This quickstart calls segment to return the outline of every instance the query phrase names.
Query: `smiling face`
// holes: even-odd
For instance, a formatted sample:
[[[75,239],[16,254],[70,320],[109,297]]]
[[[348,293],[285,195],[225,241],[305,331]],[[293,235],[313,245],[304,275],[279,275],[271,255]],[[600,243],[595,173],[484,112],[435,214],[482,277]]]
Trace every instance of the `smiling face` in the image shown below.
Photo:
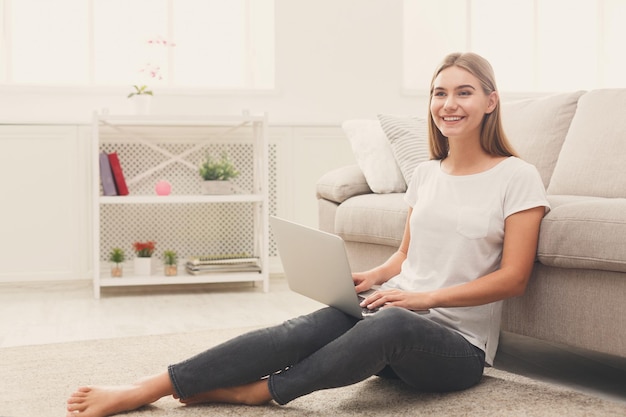
[[[434,80],[430,106],[431,113],[434,123],[443,135],[448,138],[463,137],[479,138],[483,119],[486,113],[491,113],[495,108],[497,101],[497,93],[485,94],[478,79],[466,70],[456,66],[451,66],[441,71]]]

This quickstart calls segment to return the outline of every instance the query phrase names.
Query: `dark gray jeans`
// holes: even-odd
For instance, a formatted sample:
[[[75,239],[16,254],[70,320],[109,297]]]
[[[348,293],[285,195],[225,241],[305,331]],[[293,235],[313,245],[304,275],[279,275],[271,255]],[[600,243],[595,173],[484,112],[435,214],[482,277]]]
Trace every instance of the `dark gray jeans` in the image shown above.
[[[233,339],[168,368],[170,377],[178,396],[184,398],[215,389],[246,384],[268,377],[270,393],[275,401],[282,404],[315,391],[354,384],[373,375],[396,377],[418,390],[442,392],[459,390],[471,387],[481,380],[484,364],[484,352],[468,342],[459,334],[414,313],[400,308],[387,308],[363,320],[358,320],[333,308],[324,308],[316,312],[287,321],[281,325],[251,332]]]

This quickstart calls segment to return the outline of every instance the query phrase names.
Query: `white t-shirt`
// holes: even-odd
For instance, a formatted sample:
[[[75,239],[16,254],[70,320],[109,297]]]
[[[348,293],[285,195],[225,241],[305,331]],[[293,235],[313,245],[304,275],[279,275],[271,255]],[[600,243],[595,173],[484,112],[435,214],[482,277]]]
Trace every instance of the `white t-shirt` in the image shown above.
[[[549,205],[540,175],[534,166],[515,157],[509,157],[487,171],[472,175],[454,176],[443,173],[439,160],[426,161],[417,167],[407,190],[405,200],[413,209],[410,224],[411,237],[406,260],[402,263],[401,273],[384,284],[382,288],[397,288],[408,291],[427,291],[462,284],[476,279],[499,269],[502,254],[505,219],[511,214],[543,205],[549,211]],[[492,365],[498,343],[502,301],[474,307],[434,308],[429,315],[423,316],[458,332],[471,343],[485,351],[487,364]]]

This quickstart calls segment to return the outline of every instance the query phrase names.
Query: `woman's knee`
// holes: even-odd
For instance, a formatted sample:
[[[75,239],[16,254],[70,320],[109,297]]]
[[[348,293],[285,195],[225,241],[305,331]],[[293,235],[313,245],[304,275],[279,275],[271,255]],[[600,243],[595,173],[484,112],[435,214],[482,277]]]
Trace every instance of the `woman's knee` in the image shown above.
[[[422,323],[425,319],[410,311],[402,308],[392,307],[382,309],[375,314],[367,317],[357,325],[363,329],[364,334],[373,339],[383,341],[391,346],[399,344],[404,345],[409,339],[416,343],[416,338],[421,340],[421,335],[426,334],[422,330],[423,326],[428,326],[428,323]]]
[[[396,307],[388,307],[380,310],[377,313],[366,318],[365,321],[371,320],[373,324],[380,328],[381,330],[386,329],[390,331],[395,332],[406,327],[413,329],[419,328],[422,324],[428,325],[428,320],[407,309]]]

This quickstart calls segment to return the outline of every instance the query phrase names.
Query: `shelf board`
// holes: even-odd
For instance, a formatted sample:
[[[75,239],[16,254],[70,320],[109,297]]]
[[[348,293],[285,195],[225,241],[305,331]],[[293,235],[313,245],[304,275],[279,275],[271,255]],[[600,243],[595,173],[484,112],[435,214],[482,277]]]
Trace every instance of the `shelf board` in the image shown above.
[[[264,280],[262,272],[241,272],[213,273],[198,275],[192,275],[179,271],[179,275],[175,276],[156,275],[146,276],[134,276],[130,275],[117,278],[106,277],[104,272],[101,276],[99,283],[100,287],[146,286],[151,285],[188,284],[222,283],[227,282],[241,282],[260,281]]]
[[[189,126],[218,125],[221,123],[228,124],[254,122],[261,122],[265,120],[265,115],[225,115],[203,116],[175,115],[99,115],[97,120],[101,123],[132,126],[136,125],[147,126]]]
[[[122,196],[100,196],[99,201],[102,204],[162,204],[185,203],[226,203],[249,202],[262,202],[265,198],[260,194],[234,194],[230,195],[172,195],[166,196],[150,195],[142,195],[136,196],[132,195]]]

